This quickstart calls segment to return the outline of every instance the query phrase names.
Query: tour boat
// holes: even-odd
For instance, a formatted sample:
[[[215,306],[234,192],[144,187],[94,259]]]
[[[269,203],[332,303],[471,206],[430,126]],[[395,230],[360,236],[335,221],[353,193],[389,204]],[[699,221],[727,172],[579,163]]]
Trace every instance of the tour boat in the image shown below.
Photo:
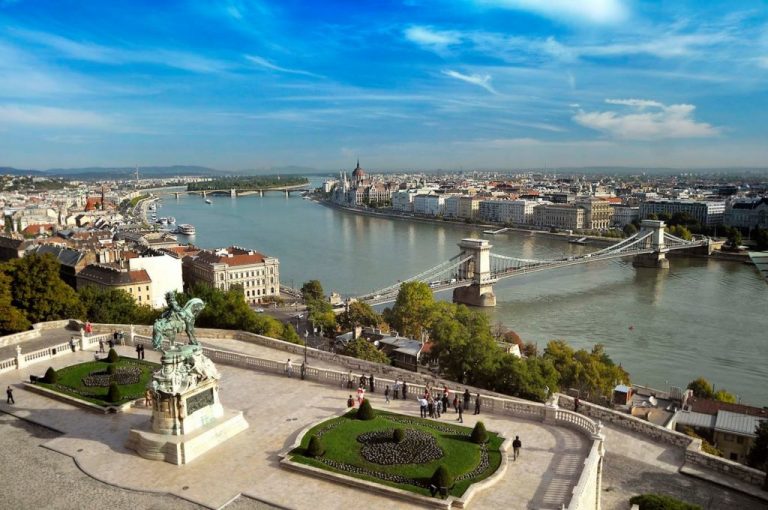
[[[197,232],[194,226],[190,224],[180,224],[177,228],[177,233],[185,235],[193,235]]]
[[[209,199],[205,199],[205,203],[210,205],[211,203],[212,205],[212,201]]]
[[[175,224],[176,222],[176,221],[175,217],[171,216],[170,215],[167,219],[167,222],[170,224]]]

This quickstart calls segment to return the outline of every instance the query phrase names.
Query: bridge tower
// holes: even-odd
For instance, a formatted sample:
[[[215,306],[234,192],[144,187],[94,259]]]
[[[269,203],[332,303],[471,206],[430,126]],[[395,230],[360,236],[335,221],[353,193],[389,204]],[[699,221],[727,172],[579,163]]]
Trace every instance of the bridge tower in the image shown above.
[[[492,284],[496,281],[491,274],[490,251],[492,247],[487,240],[467,238],[457,244],[461,249],[461,259],[470,255],[473,257],[458,268],[459,279],[472,279],[472,284],[466,287],[460,287],[453,290],[453,302],[480,307],[492,307],[496,305],[496,297],[493,291]]]
[[[651,231],[650,246],[653,250],[653,253],[637,255],[633,258],[633,267],[641,267],[661,269],[669,269],[669,262],[666,256],[667,249],[664,242],[665,225],[664,221],[648,220],[643,220],[641,224],[640,236]]]

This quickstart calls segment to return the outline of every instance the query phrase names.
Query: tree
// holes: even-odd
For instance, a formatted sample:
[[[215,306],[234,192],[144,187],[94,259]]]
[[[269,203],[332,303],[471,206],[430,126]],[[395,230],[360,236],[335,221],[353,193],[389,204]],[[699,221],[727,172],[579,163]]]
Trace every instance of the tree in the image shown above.
[[[13,306],[12,302],[11,283],[11,279],[0,270],[0,336],[30,329],[31,325],[22,311]]]
[[[737,249],[741,245],[743,241],[743,237],[739,229],[735,228],[731,228],[728,233],[728,242],[729,246],[733,249]]]
[[[438,489],[449,489],[453,487],[455,480],[448,470],[445,465],[441,464],[436,470],[430,480],[432,485]]]
[[[318,280],[310,280],[302,285],[301,290],[302,296],[305,302],[307,302],[319,300],[323,300],[325,296],[323,288],[321,282]]]
[[[50,384],[55,384],[58,380],[58,376],[57,372],[53,367],[50,367],[46,370],[45,374],[43,378],[43,382]]]
[[[754,240],[756,244],[756,249],[759,251],[764,251],[768,250],[768,229],[756,228],[754,235]]]
[[[682,225],[673,225],[675,226],[668,227],[667,230],[670,234],[688,241],[692,240],[692,234],[689,229]]]
[[[630,499],[630,504],[639,506],[640,510],[702,510],[701,506],[685,502],[667,495],[655,494],[645,494],[635,496]]]
[[[283,331],[279,338],[284,340],[295,344],[304,345],[304,342],[290,323],[284,323],[283,326]]]
[[[430,311],[435,304],[434,297],[431,290],[427,284],[422,282],[406,282],[401,285],[396,301],[392,309],[385,311],[385,320],[401,335],[416,339],[420,339],[423,332],[430,327]]]
[[[337,321],[343,330],[350,330],[356,327],[376,327],[383,321],[382,316],[376,312],[371,306],[366,303],[360,302],[354,302],[349,305],[348,310],[342,313],[338,316]]]
[[[390,364],[390,359],[385,353],[377,349],[375,345],[363,338],[357,338],[346,345],[341,353],[344,355],[373,362],[385,364]]]
[[[768,421],[762,420],[755,429],[756,438],[747,456],[747,461],[748,465],[754,468],[768,471]]]
[[[722,402],[733,403],[737,403],[737,399],[735,395],[732,394],[724,389],[721,389],[714,393],[714,399]]]
[[[693,391],[693,395],[698,398],[710,399],[713,398],[714,394],[712,386],[705,378],[700,377],[688,383],[687,388]]]
[[[576,351],[564,342],[559,340],[549,342],[544,353],[544,359],[549,359],[560,376],[560,388],[576,388],[583,394],[589,395],[594,402],[598,397],[609,398],[615,385],[620,382],[629,383],[629,375],[621,366],[615,365],[604,349],[603,344],[596,344],[590,352],[583,349]]]
[[[363,400],[355,415],[356,419],[367,421],[367,420],[371,420],[375,417],[375,413],[368,399],[363,399]]]
[[[634,235],[638,231],[637,227],[634,224],[630,223],[626,225],[625,225],[623,229],[624,234],[629,237],[630,236]]]
[[[336,328],[336,316],[330,303],[324,300],[314,300],[308,302],[309,319],[312,321],[314,326],[319,327],[328,332],[334,331]]]
[[[111,382],[108,389],[107,401],[113,403],[119,402],[122,398],[121,392],[117,383],[115,382]]]
[[[480,444],[484,443],[488,441],[488,435],[485,427],[483,421],[478,421],[475,425],[471,433],[471,439],[473,443]]]
[[[60,266],[57,260],[50,254],[42,255],[29,255],[23,258],[14,260],[6,264],[3,269],[4,273],[11,279],[12,299],[12,305],[24,313],[28,321],[33,323],[71,318],[80,319],[85,319],[85,310],[74,290],[61,280],[59,273]]]
[[[402,443],[402,442],[405,438],[405,431],[401,428],[395,428],[393,432],[393,442],[398,443]]]
[[[325,449],[320,439],[314,433],[310,438],[306,452],[308,456],[313,458],[322,456],[325,452]]]
[[[159,316],[162,311],[154,309],[148,305],[138,305],[130,294],[121,289],[111,289],[105,290],[89,286],[78,290],[78,295],[86,311],[87,318],[94,322],[112,324],[118,323],[145,324],[152,324]]]

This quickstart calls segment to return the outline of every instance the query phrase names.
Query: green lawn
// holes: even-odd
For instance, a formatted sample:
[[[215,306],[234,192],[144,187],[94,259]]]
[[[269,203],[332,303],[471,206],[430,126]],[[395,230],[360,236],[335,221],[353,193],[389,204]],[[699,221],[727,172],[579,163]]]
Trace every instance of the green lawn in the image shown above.
[[[428,482],[439,465],[444,465],[455,478],[475,470],[481,462],[481,447],[469,440],[471,428],[454,425],[447,421],[418,418],[377,410],[375,419],[365,421],[354,419],[354,410],[341,417],[326,421],[312,428],[305,436],[300,447],[293,450],[290,457],[293,461],[429,496]],[[410,429],[426,432],[432,436],[444,454],[441,458],[420,464],[396,464],[386,465],[368,461],[360,454],[364,444],[356,440],[360,434],[373,431],[391,430],[395,428]],[[465,480],[458,480],[449,494],[460,497],[470,485],[488,477],[498,469],[501,461],[500,446],[504,439],[491,431],[487,445],[488,466]],[[305,451],[311,435],[321,433],[321,440],[327,452],[318,459],[306,456]],[[397,476],[404,477],[410,481],[391,480]],[[356,468],[356,472],[350,472],[349,466]]]
[[[57,370],[58,380],[56,384],[50,384],[42,382],[37,382],[38,385],[54,391],[75,397],[101,406],[118,405],[139,398],[143,398],[148,383],[152,377],[152,373],[160,368],[158,364],[126,357],[120,357],[117,363],[117,368],[135,366],[141,368],[141,372],[138,383],[132,384],[118,385],[123,398],[119,402],[113,403],[107,401],[108,386],[86,386],[83,382],[83,378],[95,372],[104,372],[110,364],[103,361],[92,361],[70,366]]]

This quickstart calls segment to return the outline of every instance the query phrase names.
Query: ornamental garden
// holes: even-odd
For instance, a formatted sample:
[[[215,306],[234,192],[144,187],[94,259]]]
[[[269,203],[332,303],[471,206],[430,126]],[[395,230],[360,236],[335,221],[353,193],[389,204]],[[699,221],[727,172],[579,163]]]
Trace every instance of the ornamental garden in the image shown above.
[[[72,397],[105,407],[119,405],[144,397],[147,384],[151,380],[153,372],[160,368],[159,364],[118,356],[114,350],[110,350],[109,354],[105,359],[76,364],[57,370],[49,368],[43,378],[33,378],[33,382],[37,385],[68,397]]]
[[[299,447],[291,451],[288,456],[291,461],[376,483],[385,485],[427,496],[462,496],[469,486],[491,476],[501,465],[501,448],[504,438],[492,432],[487,432],[480,421],[474,429],[461,426],[372,409],[366,399],[358,410],[352,410],[341,416],[318,424],[305,434]]]

